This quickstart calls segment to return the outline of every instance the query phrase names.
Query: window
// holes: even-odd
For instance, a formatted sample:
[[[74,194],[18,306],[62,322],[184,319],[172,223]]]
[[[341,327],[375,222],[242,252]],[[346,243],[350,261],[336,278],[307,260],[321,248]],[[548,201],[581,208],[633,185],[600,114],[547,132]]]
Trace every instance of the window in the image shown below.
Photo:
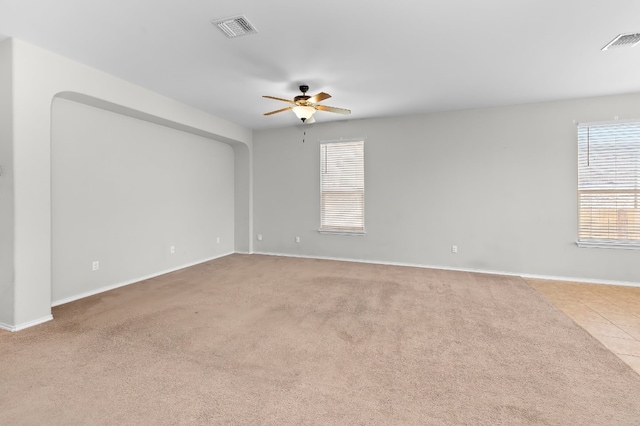
[[[340,233],[364,233],[364,141],[352,141],[348,142],[329,142],[320,144],[321,222],[320,231]]]
[[[582,124],[578,126],[578,161],[579,236],[578,246],[629,247],[640,248],[640,122],[610,122],[604,123]]]

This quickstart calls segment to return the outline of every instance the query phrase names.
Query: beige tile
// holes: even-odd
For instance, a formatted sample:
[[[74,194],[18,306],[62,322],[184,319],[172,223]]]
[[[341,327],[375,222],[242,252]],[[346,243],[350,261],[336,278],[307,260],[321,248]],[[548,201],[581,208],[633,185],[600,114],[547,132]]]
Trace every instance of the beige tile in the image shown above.
[[[591,334],[597,337],[603,336],[606,337],[611,337],[623,339],[630,339],[634,340],[634,337],[627,333],[623,330],[615,325],[611,324],[592,322],[586,322],[580,325]]]
[[[617,354],[628,355],[640,357],[640,341],[635,340],[623,339],[611,337],[601,336],[597,336],[597,339],[602,342],[605,346],[613,352]]]
[[[633,305],[637,307],[640,306],[640,300],[635,299],[624,294],[621,294],[619,298],[617,300],[620,302],[625,302],[631,305]]]
[[[621,359],[626,363],[639,374],[640,374],[640,357],[625,355],[618,354],[617,356]]]
[[[544,291],[537,290],[541,293],[547,298],[555,302],[564,303],[581,303],[575,295],[571,294],[555,294]]]
[[[552,303],[557,307],[562,310],[569,312],[574,312],[587,311],[592,310],[588,306],[580,302],[573,300],[569,300],[561,299],[561,300],[549,298]]]
[[[583,303],[598,303],[603,301],[604,299],[601,297],[597,295],[592,295],[588,293],[581,293],[577,292],[573,294],[574,299]]]
[[[626,315],[630,315],[626,310],[612,303],[598,302],[597,303],[591,302],[585,302],[585,305],[602,315],[606,317],[607,314]]]
[[[631,357],[630,362],[638,362],[636,358],[640,357],[640,288],[580,283],[540,280],[528,281],[531,286],[544,296],[559,309],[599,340],[608,348],[621,357]]]
[[[620,308],[627,314],[633,315],[637,317],[640,316],[640,303],[631,302],[627,300],[612,300],[611,303]]]
[[[606,306],[604,305],[597,305],[591,308],[593,309],[601,314],[606,317],[608,315],[617,315],[621,316],[634,317],[628,311],[623,308],[612,303]]]
[[[622,325],[618,327],[623,330],[623,331],[631,336],[635,339],[639,341],[640,341],[640,326],[626,326]]]
[[[563,310],[569,317],[579,324],[592,323],[594,322],[607,324],[611,324],[611,322],[603,316],[594,311],[590,310],[581,311]]]
[[[619,287],[614,287],[614,290],[603,293],[603,297],[608,298],[615,298],[620,301],[625,300],[632,302],[638,302],[638,298],[640,298],[640,293],[640,289]]]
[[[640,318],[628,315],[623,315],[606,313],[602,315],[607,318],[611,322],[619,326],[636,327],[640,327]]]

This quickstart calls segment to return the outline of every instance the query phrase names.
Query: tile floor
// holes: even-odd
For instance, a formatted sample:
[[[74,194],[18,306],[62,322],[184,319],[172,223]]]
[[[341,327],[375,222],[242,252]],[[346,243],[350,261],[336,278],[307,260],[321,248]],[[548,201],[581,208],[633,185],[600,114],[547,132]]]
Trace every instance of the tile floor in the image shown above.
[[[525,279],[529,284],[546,297],[568,316],[581,326],[640,374],[640,287],[629,287],[531,279]]]

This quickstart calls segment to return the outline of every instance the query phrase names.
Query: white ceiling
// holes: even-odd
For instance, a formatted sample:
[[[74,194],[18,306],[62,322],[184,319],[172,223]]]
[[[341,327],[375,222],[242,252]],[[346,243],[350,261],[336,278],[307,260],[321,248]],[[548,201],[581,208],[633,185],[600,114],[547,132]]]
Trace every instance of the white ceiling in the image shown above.
[[[382,3],[362,0],[274,0],[0,0],[0,35],[18,38],[114,75],[252,129],[289,126],[300,124],[291,111],[264,118],[262,114],[288,105],[277,101],[261,98],[261,94],[289,98],[299,94],[297,86],[303,83],[310,85],[310,95],[324,90],[334,96],[322,104],[353,110],[349,117],[323,112],[316,114],[316,122],[515,104],[640,91],[640,46],[608,51],[599,50],[620,33],[640,32],[640,0],[397,0]],[[210,21],[242,14],[258,29],[258,34],[228,40]]]

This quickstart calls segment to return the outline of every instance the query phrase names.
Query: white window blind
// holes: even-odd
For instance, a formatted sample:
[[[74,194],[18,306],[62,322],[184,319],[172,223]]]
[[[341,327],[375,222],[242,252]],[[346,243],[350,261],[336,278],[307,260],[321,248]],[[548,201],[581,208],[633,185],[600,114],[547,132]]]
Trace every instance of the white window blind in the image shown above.
[[[333,142],[320,144],[321,194],[321,222],[320,231],[355,233],[364,233],[364,141],[355,141],[353,142]]]
[[[640,246],[640,122],[611,122],[613,123],[583,124],[578,126],[578,160],[579,235],[578,242],[617,246],[623,245]]]

